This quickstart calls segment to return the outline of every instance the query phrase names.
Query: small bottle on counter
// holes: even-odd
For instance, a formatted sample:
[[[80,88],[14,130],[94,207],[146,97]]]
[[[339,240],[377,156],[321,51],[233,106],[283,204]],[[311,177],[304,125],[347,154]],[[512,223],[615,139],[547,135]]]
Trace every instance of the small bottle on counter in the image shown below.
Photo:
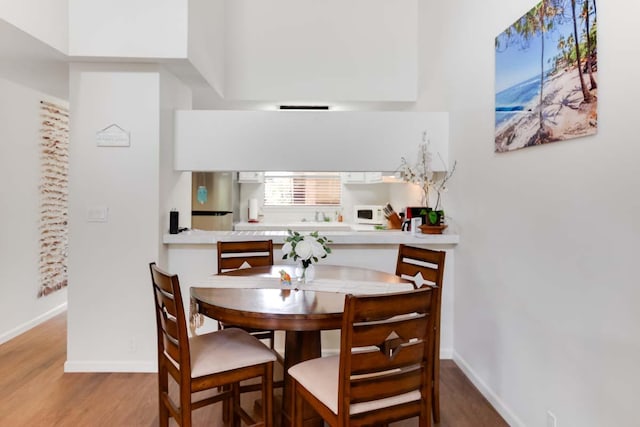
[[[343,218],[342,213],[343,212],[339,211],[335,213],[337,213],[337,222],[343,222]]]
[[[169,233],[172,234],[178,234],[179,232],[179,212],[175,208],[170,211],[170,220]]]

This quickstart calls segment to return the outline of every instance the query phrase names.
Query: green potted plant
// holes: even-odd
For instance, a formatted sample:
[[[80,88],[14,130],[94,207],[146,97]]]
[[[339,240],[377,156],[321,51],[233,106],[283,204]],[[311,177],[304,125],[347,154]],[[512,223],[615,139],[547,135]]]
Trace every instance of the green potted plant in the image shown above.
[[[444,222],[444,210],[435,210],[429,207],[421,208],[420,216],[423,220],[423,224],[429,225],[433,226],[440,225]]]

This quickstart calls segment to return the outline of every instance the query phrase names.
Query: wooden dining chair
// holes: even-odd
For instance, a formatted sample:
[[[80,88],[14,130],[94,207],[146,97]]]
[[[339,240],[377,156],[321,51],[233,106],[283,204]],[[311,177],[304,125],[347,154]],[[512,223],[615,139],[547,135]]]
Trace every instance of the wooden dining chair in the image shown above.
[[[262,408],[263,426],[272,427],[273,413],[272,380],[273,376],[273,363],[276,359],[275,353],[246,331],[235,328],[230,328],[188,338],[183,302],[177,275],[171,275],[158,268],[155,263],[151,263],[150,268],[155,304],[157,335],[159,401],[159,424],[163,427],[168,426],[169,418],[173,417],[180,426],[186,427],[191,426],[192,410],[220,401],[230,402],[230,417],[233,425],[239,425],[240,420],[253,425],[253,420],[240,406],[240,381],[260,377],[263,404]],[[192,401],[193,393],[211,389],[225,390],[212,396],[196,401]],[[169,375],[179,386],[179,400],[176,404],[169,394]]]
[[[435,335],[433,349],[433,418],[435,423],[440,423],[439,384],[440,358],[440,336],[441,314],[441,306],[444,266],[446,252],[408,246],[401,244],[399,247],[396,268],[396,275],[408,280],[413,281],[415,286],[419,287],[426,284],[434,288],[434,323]]]
[[[385,425],[399,420],[419,416],[419,426],[431,426],[431,388],[433,359],[431,349],[434,337],[433,320],[433,289],[427,286],[421,289],[390,294],[361,296],[347,295],[345,299],[341,337],[340,354],[306,361],[293,366],[288,371],[293,379],[293,426],[303,426],[303,406],[306,401],[331,427]]]
[[[272,240],[266,240],[262,241],[218,241],[217,246],[218,274],[231,270],[241,268],[245,265],[249,267],[268,266],[273,265],[273,244]],[[243,328],[257,338],[269,340],[269,346],[273,350],[275,338],[273,330],[260,330]],[[223,324],[219,322],[219,328],[232,327],[232,325]]]
[[[246,263],[248,267],[269,266],[273,265],[273,244],[272,240],[265,240],[263,241],[220,241],[217,243],[218,255],[218,274],[223,272],[240,268]]]

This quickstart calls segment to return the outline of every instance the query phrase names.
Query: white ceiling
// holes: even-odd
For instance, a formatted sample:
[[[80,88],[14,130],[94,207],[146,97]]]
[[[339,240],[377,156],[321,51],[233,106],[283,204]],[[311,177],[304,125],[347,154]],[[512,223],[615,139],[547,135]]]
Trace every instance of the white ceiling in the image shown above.
[[[0,20],[0,75],[15,82],[38,90],[61,99],[68,99],[68,57],[59,51],[34,38],[3,20]]]
[[[241,101],[222,98],[202,77],[188,60],[147,59],[79,57],[70,57],[1,19],[0,20],[0,77],[4,78],[61,99],[68,100],[69,62],[75,61],[94,62],[135,62],[160,63],[179,78],[193,90],[193,109],[235,109],[268,110],[275,109],[284,101]],[[343,102],[337,103],[326,103],[334,110],[413,110],[413,103],[407,102]]]

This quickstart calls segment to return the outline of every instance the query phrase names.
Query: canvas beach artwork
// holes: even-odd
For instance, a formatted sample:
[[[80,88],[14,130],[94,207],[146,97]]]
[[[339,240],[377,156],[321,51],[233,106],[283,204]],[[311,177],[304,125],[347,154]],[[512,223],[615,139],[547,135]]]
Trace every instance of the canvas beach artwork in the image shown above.
[[[496,64],[495,93],[495,152],[502,152],[595,134],[597,130],[597,120],[598,74],[596,0],[543,0],[516,21],[495,39]]]

